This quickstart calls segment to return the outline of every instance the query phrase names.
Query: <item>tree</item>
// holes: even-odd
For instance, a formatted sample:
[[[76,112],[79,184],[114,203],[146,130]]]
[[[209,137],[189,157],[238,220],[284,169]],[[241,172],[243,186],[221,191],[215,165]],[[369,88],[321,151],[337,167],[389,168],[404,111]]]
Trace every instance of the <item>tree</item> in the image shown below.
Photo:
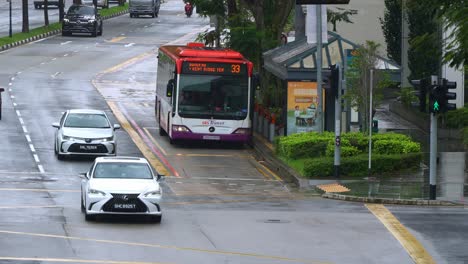
[[[408,0],[406,8],[408,16],[409,38],[409,42],[410,46],[408,52],[408,65],[411,71],[410,79],[417,79],[424,78],[431,75],[438,75],[439,73],[441,57],[441,43],[439,33],[439,24],[436,18],[437,16],[437,8],[429,4],[425,1],[412,0]]]
[[[44,0],[44,6],[43,4],[44,12],[44,20],[45,26],[48,26],[49,24],[48,9],[48,0]]]
[[[64,17],[64,12],[65,14],[64,9],[64,0],[59,0],[59,22],[62,22]]]
[[[28,0],[22,0],[22,32],[25,33],[29,33],[29,21],[28,4]]]
[[[327,18],[328,22],[332,24],[333,28],[332,31],[336,32],[337,30],[336,26],[338,21],[339,22],[354,23],[350,20],[350,16],[358,13],[358,11],[353,9],[348,9],[337,7],[335,7],[337,11],[334,10],[330,8],[327,8]]]
[[[380,22],[387,46],[387,56],[391,59],[401,65],[401,42],[402,34],[401,36],[402,21],[401,17],[402,11],[402,0],[385,0],[385,10],[383,18],[379,18]]]
[[[388,75],[381,71],[375,69],[378,61],[380,43],[378,44],[372,41],[367,41],[366,44],[360,47],[353,52],[353,58],[347,73],[347,90],[345,96],[351,103],[351,106],[357,108],[361,118],[361,128],[363,132],[368,132],[368,128],[369,120],[372,118],[369,114],[370,84],[370,70],[374,68],[373,83],[373,100],[372,109],[379,105],[383,97],[383,88],[391,85]]]

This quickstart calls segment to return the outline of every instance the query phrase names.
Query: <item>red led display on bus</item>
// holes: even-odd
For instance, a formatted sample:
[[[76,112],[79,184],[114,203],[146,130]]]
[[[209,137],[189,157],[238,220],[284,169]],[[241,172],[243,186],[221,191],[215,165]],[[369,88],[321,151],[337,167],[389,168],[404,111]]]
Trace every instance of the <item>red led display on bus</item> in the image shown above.
[[[245,64],[237,63],[224,63],[202,62],[184,62],[182,65],[182,73],[189,74],[202,74],[225,75],[247,75],[247,68]]]

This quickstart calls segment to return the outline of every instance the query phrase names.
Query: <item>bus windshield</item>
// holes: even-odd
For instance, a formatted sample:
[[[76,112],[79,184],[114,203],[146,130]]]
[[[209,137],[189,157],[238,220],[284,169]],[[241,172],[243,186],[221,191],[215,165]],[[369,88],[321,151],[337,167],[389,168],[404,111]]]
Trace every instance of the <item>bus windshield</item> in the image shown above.
[[[185,74],[180,76],[178,98],[178,112],[181,117],[202,118],[228,119],[241,120],[247,118],[248,106],[248,77],[246,76],[203,75]]]

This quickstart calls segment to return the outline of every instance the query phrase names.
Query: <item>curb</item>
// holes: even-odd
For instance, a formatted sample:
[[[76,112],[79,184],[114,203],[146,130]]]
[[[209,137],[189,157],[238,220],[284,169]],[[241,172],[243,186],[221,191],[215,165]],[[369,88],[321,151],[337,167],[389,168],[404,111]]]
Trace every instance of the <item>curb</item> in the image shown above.
[[[60,34],[61,33],[61,29],[56,29],[58,30],[49,31],[49,32],[34,36],[31,37],[23,40],[8,44],[1,46],[0,47],[0,51],[3,51],[19,46],[41,39],[54,35]],[[106,20],[115,17],[123,15],[128,13],[128,9],[114,14],[112,15],[103,17],[103,20]]]
[[[458,203],[446,201],[434,200],[421,200],[399,199],[384,198],[366,197],[361,197],[331,193],[323,193],[322,198],[332,199],[339,200],[356,202],[369,203],[389,204],[404,205],[428,206],[457,206],[464,205]]]

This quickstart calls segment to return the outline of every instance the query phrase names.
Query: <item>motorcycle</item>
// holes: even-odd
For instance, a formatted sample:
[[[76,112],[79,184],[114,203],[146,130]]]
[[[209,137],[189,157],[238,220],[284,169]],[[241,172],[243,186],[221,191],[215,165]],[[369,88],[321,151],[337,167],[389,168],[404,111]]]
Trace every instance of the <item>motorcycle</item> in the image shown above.
[[[193,11],[193,7],[190,2],[187,2],[185,6],[185,13],[187,17],[191,17]]]

